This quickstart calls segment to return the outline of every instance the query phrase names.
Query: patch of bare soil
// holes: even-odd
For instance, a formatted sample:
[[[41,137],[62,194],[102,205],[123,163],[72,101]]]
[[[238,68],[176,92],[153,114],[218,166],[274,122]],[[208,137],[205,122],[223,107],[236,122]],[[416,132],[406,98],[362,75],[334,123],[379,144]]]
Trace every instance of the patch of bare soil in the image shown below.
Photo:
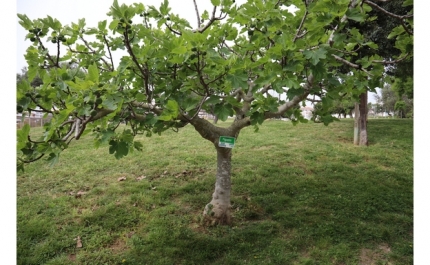
[[[74,261],[72,262],[76,261],[76,254],[69,254],[68,256],[68,260],[70,261]]]
[[[372,250],[370,249],[362,249],[360,255],[360,265],[373,265],[380,264],[380,262],[384,262],[382,264],[390,265],[392,264],[388,259],[388,255],[391,251],[390,247],[386,244],[382,244],[378,246],[378,248]]]
[[[109,248],[114,254],[119,253],[126,249],[127,247],[127,245],[124,239],[118,238],[109,246]],[[127,237],[131,237],[134,233],[135,232],[131,232],[127,234]]]

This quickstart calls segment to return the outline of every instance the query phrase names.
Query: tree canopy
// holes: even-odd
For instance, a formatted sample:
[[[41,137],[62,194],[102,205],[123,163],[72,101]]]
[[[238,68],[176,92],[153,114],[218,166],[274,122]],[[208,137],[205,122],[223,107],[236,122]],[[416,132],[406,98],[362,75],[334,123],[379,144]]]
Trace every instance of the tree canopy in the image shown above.
[[[205,138],[213,142],[221,130],[198,116],[200,110],[213,111],[222,120],[235,116],[235,120],[225,134],[235,137],[244,126],[259,126],[264,120],[282,115],[293,116],[299,121],[305,121],[296,107],[307,99],[320,98],[323,107],[318,114],[326,125],[334,119],[327,111],[333,102],[345,93],[358,94],[380,86],[385,66],[413,56],[413,21],[412,8],[405,14],[388,13],[370,0],[310,1],[250,0],[240,6],[233,0],[211,0],[213,7],[211,12],[198,13],[198,5],[194,5],[199,23],[197,28],[192,28],[187,20],[176,15],[166,0],[158,7],[137,3],[128,6],[115,0],[109,10],[107,19],[99,22],[96,28],[87,28],[84,18],[65,26],[58,19],[51,17],[31,19],[24,14],[18,14],[21,26],[28,30],[27,38],[31,43],[25,56],[28,66],[28,79],[20,81],[17,86],[17,104],[24,113],[37,111],[53,115],[51,122],[45,125],[42,139],[31,139],[28,125],[18,132],[18,166],[45,156],[54,163],[73,138],[77,139],[88,133],[93,133],[96,147],[108,143],[110,152],[120,159],[131,151],[142,149],[142,144],[134,141],[134,136],[142,133],[148,136],[169,129],[177,129],[190,123]],[[376,19],[368,13],[394,17],[399,24],[389,33],[398,51],[389,61],[379,53],[378,45],[364,37],[367,33],[359,25],[365,25]],[[117,50],[123,50],[119,65],[113,63]],[[37,76],[43,83],[34,88],[30,84]],[[127,122],[128,128],[116,130],[122,122]],[[48,42],[56,44],[56,50],[47,49]],[[403,6],[412,7],[413,1],[404,1]],[[366,56],[359,56],[362,49],[366,49]],[[296,8],[295,12],[288,11],[291,6]],[[271,96],[272,91],[283,96]],[[339,71],[347,66],[348,71]]]

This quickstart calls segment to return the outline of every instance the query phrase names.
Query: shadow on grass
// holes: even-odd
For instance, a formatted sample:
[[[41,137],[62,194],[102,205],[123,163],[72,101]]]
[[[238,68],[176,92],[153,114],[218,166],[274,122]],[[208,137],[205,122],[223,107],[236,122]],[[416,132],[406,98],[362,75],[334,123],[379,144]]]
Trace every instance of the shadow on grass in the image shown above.
[[[296,170],[292,172],[286,167],[263,167],[256,173],[257,177],[251,180],[243,176],[234,176],[237,188],[233,197],[233,211],[235,218],[232,227],[219,227],[190,229],[190,217],[165,213],[159,215],[164,217],[148,223],[148,230],[136,235],[132,238],[132,248],[127,255],[127,264],[245,264],[292,264],[296,262],[300,264],[327,264],[358,263],[360,250],[364,246],[373,249],[382,244],[389,245],[394,253],[391,258],[403,264],[409,264],[412,260],[412,248],[408,245],[412,242],[413,212],[412,178],[402,173],[376,169],[364,173],[360,166],[350,166],[334,162],[319,168],[313,168],[311,175]],[[265,174],[275,174],[285,178],[270,179]]]

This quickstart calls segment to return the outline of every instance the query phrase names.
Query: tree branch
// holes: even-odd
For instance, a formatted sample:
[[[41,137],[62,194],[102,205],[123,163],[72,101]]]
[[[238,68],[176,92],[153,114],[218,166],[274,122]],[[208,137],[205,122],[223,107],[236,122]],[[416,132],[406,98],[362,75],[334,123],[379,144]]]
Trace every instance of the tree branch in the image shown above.
[[[215,17],[215,15],[217,7],[215,5],[214,8],[212,12],[212,15],[210,19],[207,24],[203,27],[201,26],[197,29],[193,30],[194,33],[198,32],[201,33],[203,32],[212,25],[215,21],[224,19],[225,17],[226,19],[227,14],[226,14],[222,17]]]
[[[177,35],[180,36],[182,35],[182,33],[173,29],[170,24],[169,26],[167,23],[164,23],[167,28],[172,32]]]
[[[401,16],[390,12],[381,7],[374,3],[368,0],[363,0],[363,3],[365,3],[373,7],[374,7],[385,14],[389,16],[397,19],[401,21],[400,22],[402,26],[409,35],[413,35],[413,32],[412,32],[408,29],[404,23],[404,19],[407,18],[411,18],[414,16],[412,15],[405,15]]]
[[[103,35],[103,38],[109,53],[109,58],[111,62],[111,68],[110,66],[112,73],[115,69],[114,66],[113,59],[110,48],[108,44],[108,42],[105,35]]]
[[[293,42],[294,42],[298,39],[302,37],[306,34],[306,31],[302,34],[299,35],[300,31],[301,33],[301,29],[303,26],[305,21],[308,14],[308,11],[306,10],[304,15],[302,19],[296,34],[294,37]]]
[[[199,29],[201,26],[201,25],[200,17],[197,5],[196,0],[193,0],[196,14],[197,18],[197,23]]]
[[[400,58],[396,60],[387,61],[385,60],[374,60],[371,62],[377,63],[381,63],[385,65],[394,64],[398,63],[406,59],[409,55],[409,53],[407,54],[403,57]]]
[[[31,163],[36,161],[42,158],[45,154],[41,154],[40,156],[31,160],[23,160],[23,159],[18,157],[18,161],[19,160],[24,163]]]
[[[355,64],[349,61],[334,54],[332,54],[332,55],[336,60],[345,64],[351,67],[356,69],[361,70],[367,74],[367,75],[371,76],[373,75],[366,70],[367,69],[362,68],[362,66],[357,64]]]
[[[298,104],[302,101],[305,100],[310,93],[313,86],[314,81],[314,77],[311,73],[307,78],[307,82],[303,85],[304,90],[305,90],[303,94],[295,96],[294,96],[292,100],[287,102],[282,105],[278,107],[278,111],[276,112],[266,112],[264,115],[264,119],[273,118],[283,114],[287,111],[292,108]]]
[[[129,53],[132,58],[132,60],[138,68],[145,80],[145,90],[147,97],[148,104],[150,101],[151,103],[151,96],[149,91],[148,82],[148,75],[145,68],[144,70],[138,61],[137,58],[134,53],[131,47],[128,36],[127,30],[126,30],[123,35],[124,35],[124,42],[127,48],[128,53]]]

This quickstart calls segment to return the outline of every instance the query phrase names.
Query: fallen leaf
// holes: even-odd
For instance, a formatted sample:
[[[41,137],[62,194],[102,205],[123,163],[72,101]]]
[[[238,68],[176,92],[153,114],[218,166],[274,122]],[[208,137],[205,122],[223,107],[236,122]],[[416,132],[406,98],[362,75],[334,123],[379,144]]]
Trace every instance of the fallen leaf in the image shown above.
[[[136,178],[136,180],[140,181],[141,180],[146,178],[147,177],[143,175],[141,176]]]
[[[124,176],[122,177],[121,177],[116,180],[121,181],[127,180],[126,179],[126,177]]]
[[[82,242],[80,236],[76,236],[78,237],[74,240],[77,240],[77,244],[76,247],[78,248],[82,248]]]

